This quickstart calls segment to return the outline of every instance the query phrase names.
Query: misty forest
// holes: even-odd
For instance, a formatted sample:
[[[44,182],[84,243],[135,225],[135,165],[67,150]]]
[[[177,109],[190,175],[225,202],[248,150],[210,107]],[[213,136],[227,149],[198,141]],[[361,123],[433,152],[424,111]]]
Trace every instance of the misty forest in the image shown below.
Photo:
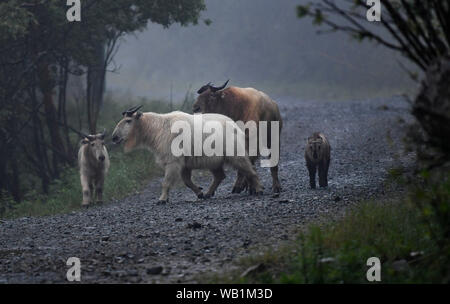
[[[252,0],[88,0],[72,1],[48,0],[3,0],[0,7],[0,283],[66,283],[67,257],[79,257],[83,265],[81,281],[85,283],[368,283],[366,259],[377,256],[381,261],[382,283],[450,283],[450,89],[450,1],[425,0],[366,1]],[[186,182],[184,172],[176,183],[170,185],[170,199],[162,199],[169,173],[157,152],[144,149],[127,152],[128,142],[121,146],[122,124],[160,114],[175,111],[225,114],[235,121],[256,114],[238,102],[248,94],[250,102],[276,103],[263,114],[280,111],[272,121],[282,121],[277,170],[261,167],[260,158],[245,172],[256,172],[257,182],[246,176],[240,189],[235,166],[225,166],[225,171],[199,170],[192,171],[193,186]],[[80,149],[99,146],[108,163],[98,185],[83,184],[85,160]],[[327,170],[318,165],[318,186],[312,151],[320,140],[329,151]],[[207,96],[223,99],[217,109],[209,110]],[[90,202],[87,194],[96,192],[98,203]],[[217,187],[204,195],[212,181]],[[255,184],[261,183],[261,191],[252,191]]]

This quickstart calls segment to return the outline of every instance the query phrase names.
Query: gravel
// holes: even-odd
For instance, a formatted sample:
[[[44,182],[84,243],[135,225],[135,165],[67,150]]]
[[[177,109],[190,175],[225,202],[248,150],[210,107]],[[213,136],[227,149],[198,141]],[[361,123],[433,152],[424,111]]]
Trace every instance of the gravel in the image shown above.
[[[302,102],[288,98],[278,98],[284,121],[280,167],[280,177],[283,189],[280,195],[272,195],[269,169],[257,168],[265,188],[264,195],[230,194],[236,173],[227,170],[227,176],[212,199],[200,200],[188,189],[181,185],[171,191],[170,203],[157,205],[162,177],[154,180],[141,192],[120,201],[67,214],[33,218],[28,217],[0,222],[0,283],[66,283],[67,261],[68,257],[78,257],[81,261],[81,283],[175,283],[196,282],[198,275],[231,270],[239,258],[272,247],[276,247],[295,237],[295,232],[306,224],[344,212],[364,199],[375,198],[395,189],[386,182],[389,168],[413,164],[413,155],[402,153],[402,139],[405,133],[405,122],[411,122],[407,104],[401,96],[387,99],[339,102]],[[315,131],[322,131],[329,139],[332,149],[328,189],[311,190],[303,154],[306,138]],[[211,179],[207,172],[199,172],[193,176],[197,183],[206,189]]]

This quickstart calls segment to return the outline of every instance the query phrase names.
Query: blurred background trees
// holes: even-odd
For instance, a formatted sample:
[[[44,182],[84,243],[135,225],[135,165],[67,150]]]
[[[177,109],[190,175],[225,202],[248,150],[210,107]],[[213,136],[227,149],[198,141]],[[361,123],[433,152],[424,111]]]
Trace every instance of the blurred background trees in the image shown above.
[[[411,0],[381,1],[381,21],[370,23],[366,17],[366,12],[370,7],[365,0],[349,0],[345,1],[321,0],[297,6],[298,17],[311,17],[314,24],[326,27],[326,31],[339,31],[346,32],[359,41],[370,40],[398,52],[419,68],[425,76],[419,95],[415,99],[412,106],[412,114],[417,118],[420,128],[413,128],[412,137],[418,145],[418,154],[421,160],[425,160],[428,166],[438,166],[450,160],[450,147],[448,143],[450,120],[450,93],[449,89],[450,73],[449,55],[450,41],[450,2],[435,0]],[[417,79],[417,75],[410,73],[413,78]]]
[[[205,9],[204,0],[82,0],[81,22],[68,22],[66,18],[66,1],[54,0],[39,0],[33,1],[7,0],[0,3],[0,157],[0,199],[4,196],[12,196],[15,201],[20,201],[24,192],[38,186],[47,194],[51,180],[59,177],[64,167],[75,165],[80,128],[89,133],[96,133],[98,115],[102,108],[106,73],[110,68],[114,70],[113,59],[118,46],[118,40],[122,35],[144,29],[148,22],[158,23],[165,27],[178,23],[184,26],[198,23],[200,13]],[[74,104],[67,98],[69,90],[78,90],[78,118],[74,118]],[[78,120],[82,125],[71,125]]]

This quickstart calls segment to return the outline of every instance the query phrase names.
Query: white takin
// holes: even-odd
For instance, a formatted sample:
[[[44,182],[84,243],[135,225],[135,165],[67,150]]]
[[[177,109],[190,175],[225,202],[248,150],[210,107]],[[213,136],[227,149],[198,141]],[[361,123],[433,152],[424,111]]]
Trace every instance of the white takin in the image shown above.
[[[117,144],[124,142],[125,153],[139,147],[148,149],[154,153],[157,161],[165,170],[165,175],[162,184],[162,192],[158,202],[164,203],[168,201],[169,190],[180,176],[186,186],[190,188],[199,198],[208,198],[214,195],[216,189],[225,177],[224,164],[230,165],[250,181],[250,189],[252,194],[261,194],[262,190],[258,177],[245,151],[245,141],[241,142],[237,139],[234,145],[239,150],[244,152],[244,156],[230,155],[226,154],[209,156],[204,155],[198,156],[175,155],[172,151],[172,142],[179,134],[172,132],[172,126],[178,122],[185,122],[192,130],[191,134],[194,134],[194,115],[177,111],[165,114],[159,114],[150,112],[144,113],[139,112],[140,107],[134,107],[122,113],[124,117],[117,125],[112,135],[113,142]],[[228,117],[218,114],[200,114],[203,122],[211,122],[218,123],[222,126],[223,134],[222,139],[245,137],[237,125]],[[205,196],[199,188],[192,182],[191,175],[193,169],[208,169],[213,175],[214,179]],[[202,145],[207,137],[203,132],[202,137]],[[195,141],[191,141],[192,149],[193,152]],[[235,134],[227,134],[227,132],[238,132]],[[226,126],[231,123],[232,128]],[[221,147],[226,147],[224,142]],[[200,117],[195,115],[197,119]]]
[[[97,203],[102,203],[103,189],[105,178],[109,169],[110,163],[109,156],[104,143],[105,132],[94,135],[85,135],[81,142],[81,146],[78,153],[78,160],[80,171],[80,177],[83,197],[82,206],[87,207],[97,199]]]

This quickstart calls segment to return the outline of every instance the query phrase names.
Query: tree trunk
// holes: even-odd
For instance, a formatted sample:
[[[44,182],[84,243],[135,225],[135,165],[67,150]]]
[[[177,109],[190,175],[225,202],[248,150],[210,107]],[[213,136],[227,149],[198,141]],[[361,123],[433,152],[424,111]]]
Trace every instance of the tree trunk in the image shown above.
[[[66,154],[59,130],[59,126],[57,123],[57,112],[54,105],[53,100],[53,86],[48,63],[44,61],[39,66],[39,71],[40,89],[43,95],[43,100],[46,119],[47,125],[49,132],[52,147],[54,151],[58,151],[63,154]],[[62,159],[58,155],[58,153],[52,153],[52,157],[53,177],[58,178],[59,176],[59,164],[62,163]]]
[[[89,130],[91,134],[96,134],[96,129],[97,121],[101,108],[103,104],[103,100],[105,81],[106,68],[105,57],[105,49],[103,44],[99,43],[95,48],[94,61],[88,68],[87,79],[87,100],[88,122]]]
[[[36,156],[37,161],[36,163],[38,175],[41,180],[42,191],[46,194],[48,194],[50,181],[48,176],[51,175],[51,171],[48,166],[48,162],[45,148],[41,139],[42,138],[40,134],[42,128],[38,112],[36,113],[32,113],[33,117],[32,116],[33,128],[32,126],[34,152]],[[34,85],[31,91],[31,100],[33,109],[35,109],[37,104],[36,93]]]
[[[68,64],[69,64],[66,58],[61,65],[60,70],[60,74],[59,97],[59,104],[58,108],[59,116],[59,121],[62,121],[64,125],[64,134],[66,145],[67,150],[67,154],[70,164],[70,165],[74,165],[75,159],[76,158],[72,144],[70,140],[67,116],[66,104],[67,98],[68,71]]]
[[[11,159],[11,163],[12,177],[10,183],[10,192],[16,202],[20,202],[21,200],[20,185],[19,175],[19,171],[17,159],[16,157],[12,157]],[[11,151],[13,155],[14,155],[14,151]]]

